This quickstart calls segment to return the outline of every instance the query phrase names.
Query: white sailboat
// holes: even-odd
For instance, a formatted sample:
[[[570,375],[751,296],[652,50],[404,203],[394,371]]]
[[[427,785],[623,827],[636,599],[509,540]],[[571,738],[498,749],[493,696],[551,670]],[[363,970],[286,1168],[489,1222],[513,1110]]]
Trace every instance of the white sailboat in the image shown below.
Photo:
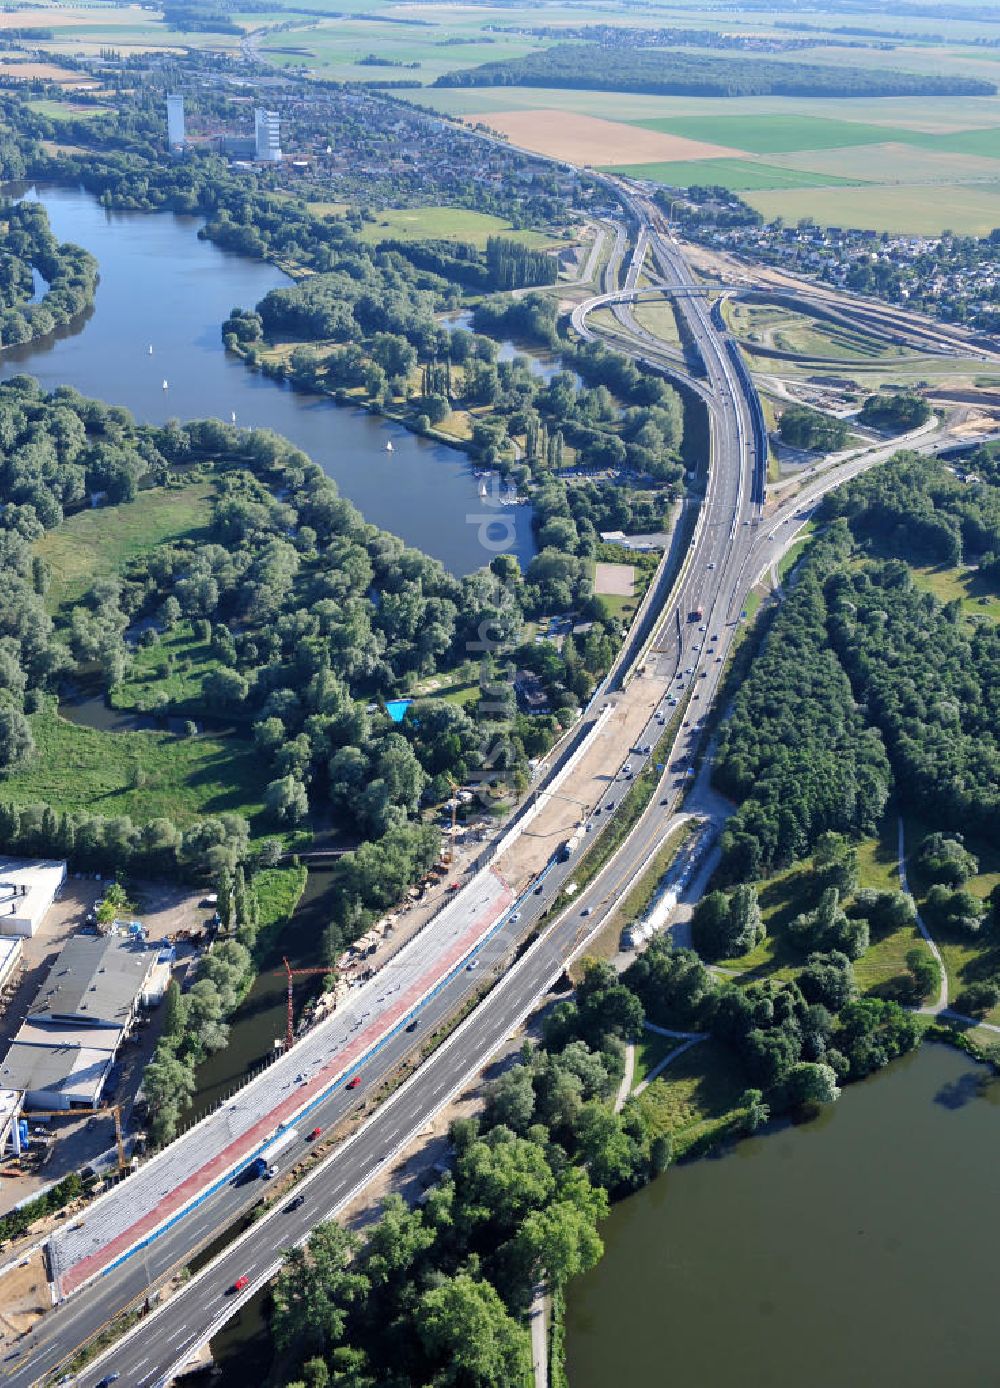
[[[167,379],[164,379],[162,383],[162,388],[165,392],[169,388]]]
[[[231,423],[235,425],[237,421],[237,416],[235,411],[231,411]]]
[[[394,451],[392,441],[388,440],[386,444],[386,451],[390,452]]]
[[[148,355],[153,355],[153,345],[150,343],[147,350],[148,351]]]
[[[485,480],[480,480],[479,484],[478,493],[479,497],[483,498],[488,495],[488,488]]]

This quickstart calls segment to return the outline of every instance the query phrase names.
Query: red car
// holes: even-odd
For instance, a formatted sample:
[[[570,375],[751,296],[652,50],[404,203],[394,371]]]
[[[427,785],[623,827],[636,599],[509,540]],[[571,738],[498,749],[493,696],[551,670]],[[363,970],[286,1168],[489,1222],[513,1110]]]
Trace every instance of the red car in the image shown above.
[[[346,1088],[350,1090],[356,1089],[361,1083],[360,1076],[355,1076],[347,1083]]]
[[[320,1127],[316,1127],[310,1131],[307,1137],[307,1140],[313,1140],[317,1138],[321,1135],[322,1130]]]
[[[228,1291],[233,1294],[240,1292],[248,1286],[249,1282],[249,1276],[243,1275],[236,1279]]]

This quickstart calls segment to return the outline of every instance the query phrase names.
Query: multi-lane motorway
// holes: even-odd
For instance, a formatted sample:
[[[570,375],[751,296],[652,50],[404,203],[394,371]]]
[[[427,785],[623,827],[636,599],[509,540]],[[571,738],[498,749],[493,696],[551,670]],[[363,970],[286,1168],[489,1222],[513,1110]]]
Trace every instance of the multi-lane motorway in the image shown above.
[[[402,1025],[361,1065],[362,1094],[376,1086],[439,1022],[452,1015],[495,973],[500,979],[452,1036],[299,1187],[304,1201],[293,1209],[283,1200],[123,1341],[75,1380],[86,1388],[110,1372],[134,1388],[156,1383],[180,1364],[276,1269],[285,1250],[345,1203],[477,1072],[558,978],[570,957],[582,950],[671,832],[702,719],[714,698],[746,593],[788,544],[823,491],[883,456],[875,451],[843,466],[834,478],[819,476],[765,520],[754,490],[752,407],[704,299],[695,294],[679,297],[676,304],[703,359],[711,425],[712,460],[694,537],[680,574],[634,662],[649,690],[650,717],[633,750],[617,749],[601,799],[584,810],[583,835],[592,840],[618,811],[632,780],[656,747],[680,699],[689,701],[669,752],[658,751],[664,767],[657,792],[620,849],[596,879],[569,900],[564,893],[577,861],[552,861],[501,918],[501,927],[420,1008],[415,1030]],[[145,1297],[148,1288],[260,1198],[259,1185],[224,1183],[147,1246],[51,1311],[0,1368],[0,1376],[17,1388],[26,1388],[54,1371],[121,1308]],[[339,1085],[318,1099],[306,1122],[291,1125],[273,1159],[280,1173],[303,1159],[313,1127],[328,1128],[356,1109],[359,1092]],[[691,283],[690,271],[652,208],[630,194],[631,210],[665,276],[674,284]],[[512,950],[547,912],[550,917],[537,941],[511,966]],[[644,340],[633,339],[632,356],[646,361]],[[236,1296],[226,1290],[244,1276],[249,1285]],[[641,261],[633,257],[628,273],[633,285]],[[624,259],[624,240],[618,238],[616,265]]]

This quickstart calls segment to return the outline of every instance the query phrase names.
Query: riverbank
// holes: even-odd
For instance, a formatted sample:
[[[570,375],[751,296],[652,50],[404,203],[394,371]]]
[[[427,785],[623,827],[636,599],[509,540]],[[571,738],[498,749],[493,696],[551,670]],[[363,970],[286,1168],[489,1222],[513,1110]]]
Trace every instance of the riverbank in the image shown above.
[[[925,1046],[872,1079],[848,1088],[840,1102],[806,1125],[784,1123],[742,1143],[722,1159],[685,1165],[617,1206],[600,1228],[606,1253],[594,1271],[570,1284],[566,1341],[569,1380],[575,1388],[603,1388],[610,1382],[656,1383],[669,1363],[671,1375],[699,1383],[743,1382],[753,1388],[793,1388],[805,1379],[816,1388],[836,1388],[858,1379],[889,1384],[930,1384],[953,1373],[957,1354],[972,1381],[989,1382],[993,1376],[992,1233],[983,1211],[995,1184],[991,1155],[1000,1133],[995,1080],[943,1046]],[[929,1323],[948,1328],[942,1336],[927,1336]]]

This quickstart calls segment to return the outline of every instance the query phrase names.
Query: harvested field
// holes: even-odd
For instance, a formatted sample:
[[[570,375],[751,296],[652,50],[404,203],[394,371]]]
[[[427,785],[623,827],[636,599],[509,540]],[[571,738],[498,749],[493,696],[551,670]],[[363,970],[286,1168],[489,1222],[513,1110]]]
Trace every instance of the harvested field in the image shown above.
[[[464,119],[471,124],[482,123],[506,136],[515,144],[554,158],[591,166],[622,165],[657,162],[677,162],[728,157],[739,153],[729,148],[590,116],[552,109],[533,109],[469,115]]]
[[[595,566],[594,592],[599,595],[607,595],[625,597],[634,597],[635,566],[628,564],[620,564],[597,562]]]
[[[108,25],[117,26],[130,19],[147,24],[152,16],[138,6],[115,7],[110,5],[104,8],[41,7],[12,9],[0,13],[0,29],[11,28],[41,28],[54,29],[59,27]]]
[[[65,87],[81,86],[96,87],[93,77],[87,73],[72,71],[47,62],[20,62],[10,59],[1,59],[0,64],[0,76],[15,80],[30,81],[36,79],[42,79],[56,82]]]

